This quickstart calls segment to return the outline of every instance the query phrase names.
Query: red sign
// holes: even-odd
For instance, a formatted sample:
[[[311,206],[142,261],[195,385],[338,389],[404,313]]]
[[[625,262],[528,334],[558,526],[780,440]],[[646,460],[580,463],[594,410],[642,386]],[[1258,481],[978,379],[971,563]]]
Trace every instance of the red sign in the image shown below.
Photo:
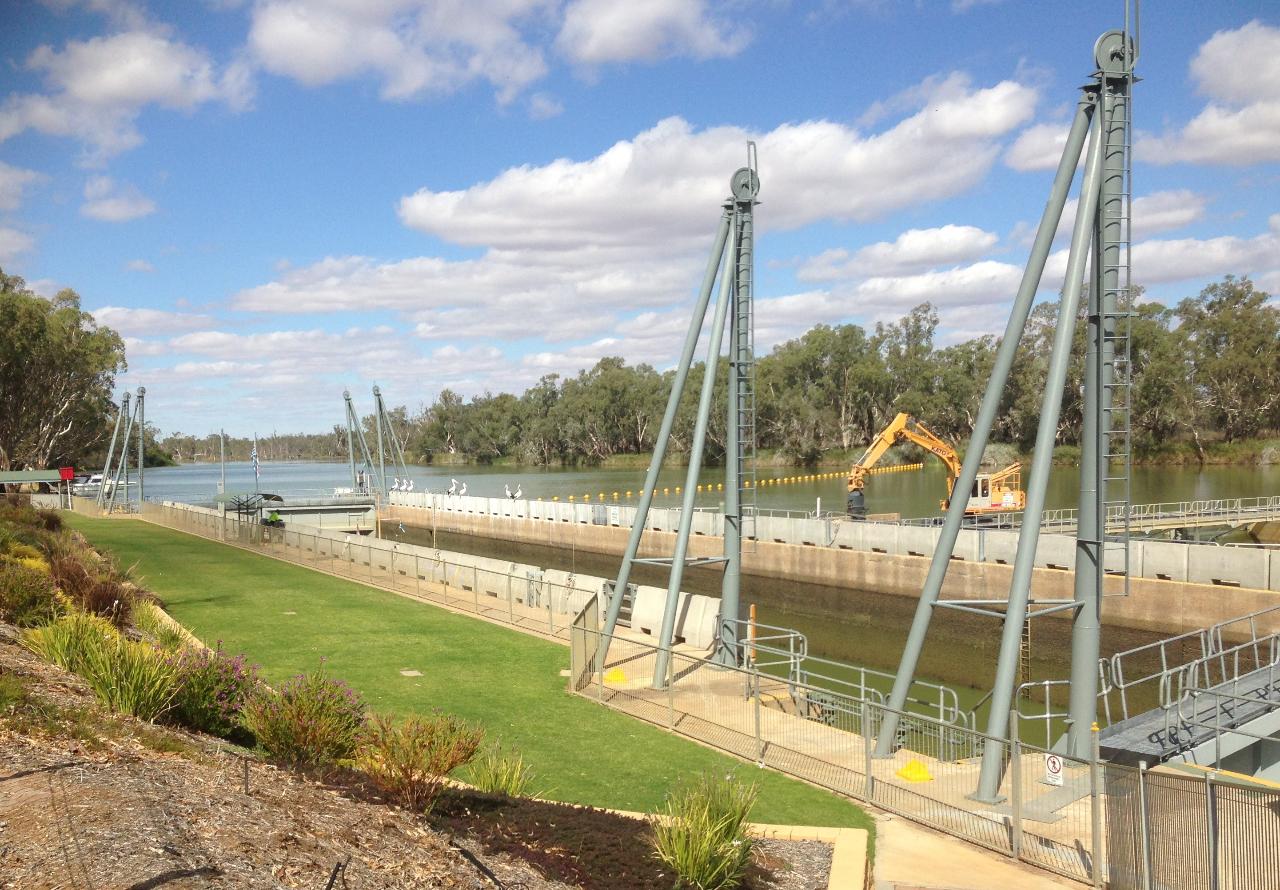
[[[59,467],[60,479],[63,481],[72,481],[74,477],[74,467]]]

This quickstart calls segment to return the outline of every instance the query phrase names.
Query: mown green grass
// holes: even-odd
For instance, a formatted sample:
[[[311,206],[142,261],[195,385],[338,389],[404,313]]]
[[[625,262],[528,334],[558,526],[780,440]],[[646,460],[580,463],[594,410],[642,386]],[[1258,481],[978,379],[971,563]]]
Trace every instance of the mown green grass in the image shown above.
[[[97,547],[112,552],[145,586],[161,596],[171,614],[209,645],[220,640],[229,652],[245,652],[270,682],[319,667],[322,658],[330,675],[348,680],[374,709],[404,714],[442,710],[485,725],[490,738],[519,749],[537,776],[535,786],[554,800],[631,810],[654,811],[679,781],[702,771],[732,772],[761,786],[760,798],[752,815],[754,821],[872,828],[869,817],[851,802],[770,771],[761,770],[565,692],[559,671],[569,665],[566,647],[297,566],[138,521],[93,519],[76,515],[67,519]],[[402,677],[405,669],[421,671],[422,677]]]

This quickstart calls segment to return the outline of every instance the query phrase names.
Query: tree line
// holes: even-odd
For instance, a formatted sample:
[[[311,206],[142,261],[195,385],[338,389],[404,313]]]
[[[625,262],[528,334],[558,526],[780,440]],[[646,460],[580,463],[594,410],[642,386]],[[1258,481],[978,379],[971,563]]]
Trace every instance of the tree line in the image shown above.
[[[971,433],[998,342],[992,335],[940,346],[937,312],[926,302],[893,323],[818,325],[757,360],[755,383],[758,444],[792,463],[814,464],[826,453],[860,449],[899,411],[908,411],[944,437],[963,445]],[[1154,450],[1184,440],[1204,459],[1208,443],[1252,438],[1280,427],[1280,308],[1248,278],[1226,277],[1172,306],[1145,300],[1139,288],[1130,299],[1132,436],[1136,449]],[[589,464],[652,451],[675,373],[608,356],[574,376],[547,375],[522,393],[487,393],[466,399],[448,388],[414,413],[402,405],[389,413],[409,460]],[[23,280],[0,273],[0,469],[77,463],[91,467],[105,449],[116,410],[111,397],[116,375],[126,368],[123,341],[112,329],[97,326],[72,290],[47,300],[28,291]],[[993,438],[1027,451],[1035,440],[1058,305],[1052,301],[1034,307],[999,406]],[[258,448],[261,460],[346,460],[346,427],[336,424],[328,432],[259,435]],[[219,434],[164,434],[147,424],[148,460],[215,461],[219,456]],[[1079,320],[1056,440],[1059,445],[1078,445],[1081,432],[1085,325]],[[682,399],[672,435],[675,455],[688,454],[698,401],[693,385]],[[712,413],[707,438],[708,459],[724,457],[727,411]],[[252,439],[227,437],[227,459],[248,460]],[[728,362],[721,360],[715,404],[724,406]],[[701,381],[701,367],[695,367],[690,381]]]

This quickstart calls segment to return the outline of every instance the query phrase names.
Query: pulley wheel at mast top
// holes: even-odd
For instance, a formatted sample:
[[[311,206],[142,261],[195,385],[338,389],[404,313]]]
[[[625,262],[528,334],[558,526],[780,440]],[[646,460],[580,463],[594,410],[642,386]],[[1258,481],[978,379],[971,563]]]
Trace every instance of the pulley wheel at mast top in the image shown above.
[[[754,199],[758,193],[760,184],[758,176],[754,170],[746,166],[737,170],[731,178],[731,191],[735,200],[742,201]]]

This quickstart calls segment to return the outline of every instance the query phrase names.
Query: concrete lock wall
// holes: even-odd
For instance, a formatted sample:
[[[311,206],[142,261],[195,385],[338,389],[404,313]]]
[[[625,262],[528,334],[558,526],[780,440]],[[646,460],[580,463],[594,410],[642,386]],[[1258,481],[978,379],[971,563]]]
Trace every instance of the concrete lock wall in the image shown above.
[[[600,620],[604,620],[607,603],[605,592],[609,579],[487,557],[357,535],[295,522],[284,528],[284,543],[298,548],[303,535],[315,536],[318,554],[339,559],[349,558],[377,569],[412,577],[503,600],[510,595],[514,602],[562,614],[577,614],[596,596]],[[709,648],[716,637],[719,614],[719,598],[679,592],[675,637],[699,648]],[[645,587],[644,606],[637,591],[631,626],[640,629],[634,617],[640,609],[656,610],[656,618],[643,611],[644,630],[658,636],[667,590]],[[221,518],[219,510],[166,501],[160,505],[168,510]],[[522,516],[507,514],[502,519],[527,524],[530,520]],[[494,515],[472,509],[462,514],[488,518]]]
[[[1280,602],[1280,553],[1256,548],[1221,547],[1162,541],[1133,541],[1130,552],[1130,596],[1123,597],[1123,579],[1111,577],[1104,611],[1107,623],[1163,632],[1205,626]],[[940,529],[934,527],[783,516],[761,516],[756,519],[756,542],[744,545],[743,570],[756,576],[918,597]],[[624,551],[629,531],[627,523],[592,525],[589,514],[595,505],[529,502],[521,513],[526,516],[551,507],[568,518],[553,525],[544,521],[458,509],[447,496],[411,494],[412,508],[403,495],[393,494],[389,517],[428,526],[434,501],[436,526],[471,535],[619,555]],[[951,599],[987,599],[1007,595],[1018,539],[1017,531],[1000,529],[962,529],[942,594]],[[1075,540],[1066,535],[1040,534],[1031,588],[1037,598],[1068,599],[1074,596]],[[679,509],[652,509],[641,544],[640,556],[669,556],[673,549]],[[689,556],[719,556],[723,548],[719,535],[705,534],[691,537]],[[1122,553],[1107,553],[1107,568],[1119,570]],[[623,519],[634,515],[634,508],[618,507]]]
[[[1131,577],[1280,591],[1280,553],[1260,548],[1203,545],[1151,540],[1133,540],[1130,545],[1129,570]],[[756,541],[796,546],[832,548],[890,555],[930,557],[941,532],[939,527],[794,516],[760,515],[754,521]],[[629,528],[636,515],[632,506],[463,497],[429,493],[391,493],[390,505],[434,510],[438,517],[446,515],[536,520],[543,516],[567,524]],[[1012,565],[1017,550],[1018,532],[1005,529],[965,529],[960,532],[953,556],[958,559]],[[1073,536],[1043,533],[1038,538],[1034,566],[1059,571],[1074,571],[1076,543]],[[680,522],[680,510],[675,508],[651,508],[646,526],[650,531],[675,532]],[[691,528],[697,537],[721,537],[723,515],[709,511],[696,511]],[[1113,573],[1124,571],[1123,553],[1113,547],[1106,555],[1106,568]],[[752,531],[749,519],[745,531]]]

